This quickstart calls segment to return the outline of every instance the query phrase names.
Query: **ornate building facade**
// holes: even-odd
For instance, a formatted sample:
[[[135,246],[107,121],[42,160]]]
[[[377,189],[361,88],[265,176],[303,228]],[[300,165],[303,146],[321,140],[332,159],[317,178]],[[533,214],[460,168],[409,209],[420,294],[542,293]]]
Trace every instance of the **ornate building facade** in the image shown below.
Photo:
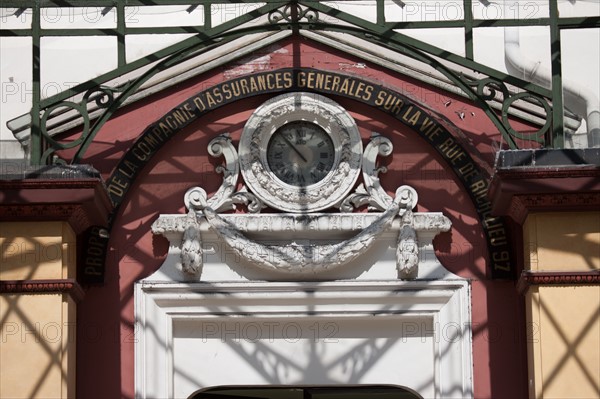
[[[33,88],[31,110],[8,121],[14,151],[3,160],[0,199],[1,397],[163,398],[244,397],[552,398],[599,397],[600,285],[600,106],[596,97],[562,78],[560,51],[550,59],[549,71],[528,64],[518,32],[537,24],[547,27],[550,45],[559,47],[570,31],[587,30],[593,42],[600,29],[600,12],[585,2],[544,3],[535,19],[506,13],[530,11],[524,2],[505,3],[503,18],[488,16],[494,7],[477,1],[441,2],[434,6],[416,2],[240,2],[233,14],[220,2],[97,2],[99,15],[115,15],[114,26],[72,24],[68,34],[47,24],[48,9],[85,13],[84,6],[32,1],[19,5],[6,16],[30,15],[30,26],[2,26],[3,37],[31,36]],[[117,67],[54,95],[43,96],[43,51],[35,47],[49,37],[103,35],[115,39]],[[476,57],[489,26],[502,30],[505,70],[492,67]],[[144,46],[161,35],[189,35],[142,56],[128,52],[136,43],[124,39],[148,34]],[[459,29],[463,48],[458,52],[409,33],[413,30],[451,36]],[[168,26],[130,26],[133,12],[156,7]],[[170,6],[178,17],[202,14],[202,24],[169,21]]]

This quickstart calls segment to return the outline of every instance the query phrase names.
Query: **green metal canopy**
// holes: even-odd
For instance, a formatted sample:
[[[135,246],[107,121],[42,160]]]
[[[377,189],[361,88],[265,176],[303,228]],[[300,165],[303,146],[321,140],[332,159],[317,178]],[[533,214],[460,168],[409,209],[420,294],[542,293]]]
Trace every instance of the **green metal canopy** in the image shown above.
[[[562,148],[565,129],[561,64],[560,34],[563,29],[600,28],[600,17],[559,18],[557,1],[547,1],[548,18],[494,19],[475,19],[473,15],[473,0],[462,0],[462,16],[448,20],[387,22],[386,7],[391,2],[382,0],[364,1],[375,10],[375,20],[363,18],[336,7],[336,2],[266,0],[262,1],[160,0],[9,0],[2,3],[2,9],[15,8],[15,15],[26,11],[32,14],[31,28],[0,28],[0,35],[6,37],[32,37],[33,104],[30,115],[30,160],[31,164],[77,163],[82,160],[88,147],[105,122],[147,82],[159,73],[250,35],[289,31],[293,33],[312,32],[330,35],[344,35],[396,53],[433,68],[483,110],[499,131],[508,148],[516,150],[518,141],[530,140],[544,147]],[[552,89],[541,86],[493,69],[474,60],[473,29],[484,27],[512,27],[517,26],[547,26],[550,30],[552,66]],[[40,49],[41,38],[48,36],[100,36],[117,38],[117,68],[48,98],[41,99],[40,77],[43,66]],[[64,29],[42,28],[41,18],[43,10],[51,8],[100,7],[105,12],[116,10],[116,28],[82,28]],[[202,7],[204,24],[195,26],[133,27],[127,25],[127,12],[134,7],[157,7],[162,6],[185,6],[189,12]],[[194,34],[189,38],[131,62],[126,59],[126,37],[143,34],[182,34]],[[465,56],[447,51],[402,33],[403,29],[441,29],[463,28]],[[540,110],[541,121],[537,133],[522,135],[510,126],[508,115],[517,102],[527,101]],[[48,122],[67,111],[82,119],[82,135],[76,140],[66,144],[53,139]],[[219,24],[212,24],[212,9],[224,4],[246,5],[236,17]],[[76,148],[73,159],[61,159],[55,155],[56,150]],[[403,1],[395,0],[396,6],[402,7]],[[340,3],[358,3],[352,0]]]

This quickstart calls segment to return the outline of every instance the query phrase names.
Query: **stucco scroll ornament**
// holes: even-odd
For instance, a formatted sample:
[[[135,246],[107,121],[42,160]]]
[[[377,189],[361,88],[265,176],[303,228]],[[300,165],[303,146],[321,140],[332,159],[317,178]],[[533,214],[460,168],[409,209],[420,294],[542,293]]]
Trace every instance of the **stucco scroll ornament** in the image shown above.
[[[214,138],[208,145],[208,151],[211,156],[217,158],[223,156],[226,163],[216,166],[215,171],[223,174],[223,180],[221,185],[217,191],[208,201],[211,208],[218,212],[235,209],[237,204],[243,204],[247,206],[249,212],[256,213],[265,207],[261,200],[251,193],[243,186],[239,191],[235,191],[240,172],[238,154],[232,142],[229,133],[224,133]],[[185,203],[188,204],[188,198],[189,190],[185,197]]]
[[[407,186],[402,186],[396,191],[396,195],[388,209],[379,216],[377,220],[354,236],[338,243],[321,245],[311,244],[304,245],[294,242],[284,245],[268,245],[257,242],[245,236],[230,222],[219,216],[217,212],[211,207],[204,190],[198,187],[190,190],[187,202],[190,212],[196,211],[197,217],[204,217],[216,234],[230,246],[235,253],[247,261],[263,269],[298,274],[316,274],[342,266],[354,260],[384,232],[389,228],[392,222],[397,215],[406,213],[411,205],[414,189]]]
[[[245,204],[251,213],[257,213],[264,207],[263,203],[244,187],[235,193],[236,186],[239,176],[239,165],[237,152],[228,133],[224,133],[211,140],[208,146],[208,151],[211,156],[217,158],[223,156],[225,160],[224,165],[219,165],[215,168],[216,172],[223,174],[223,181],[216,193],[207,201],[212,208],[221,211],[235,209],[236,204]],[[192,211],[183,233],[180,258],[181,262],[181,271],[188,276],[198,276],[202,273],[203,261],[203,255],[200,229]],[[190,189],[185,196],[185,204],[189,204],[189,195],[195,189]]]
[[[385,157],[392,154],[393,148],[392,142],[387,138],[375,132],[373,132],[369,142],[365,148],[362,161],[362,173],[364,182],[359,185],[352,194],[349,195],[340,203],[339,208],[342,212],[351,212],[356,208],[367,205],[369,210],[384,211],[392,204],[393,198],[382,188],[379,178],[379,174],[388,172],[386,166],[377,166],[377,159],[379,155]],[[411,188],[410,205],[407,209],[413,209],[416,205],[418,201],[418,196],[415,190]]]
[[[389,139],[373,131],[371,138],[364,151],[362,165],[363,183],[339,205],[342,212],[350,212],[361,206],[368,205],[369,210],[386,210],[394,200],[381,186],[378,174],[388,172],[386,167],[377,165],[378,156],[389,156],[393,150],[393,145]],[[414,189],[407,187],[401,194],[405,197],[401,200],[407,204],[404,210],[400,215],[402,219],[396,250],[396,262],[399,278],[406,279],[416,278],[418,273],[419,255],[419,246],[412,211],[418,202],[418,195]]]

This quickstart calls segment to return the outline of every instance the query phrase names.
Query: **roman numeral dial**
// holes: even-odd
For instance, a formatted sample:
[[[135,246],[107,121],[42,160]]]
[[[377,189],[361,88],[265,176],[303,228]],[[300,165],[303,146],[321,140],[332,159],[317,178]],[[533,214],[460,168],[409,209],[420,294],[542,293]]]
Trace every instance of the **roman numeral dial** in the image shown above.
[[[317,183],[327,176],[334,166],[335,158],[335,146],[329,134],[317,124],[305,121],[292,121],[282,126],[274,132],[269,141],[267,148],[267,160],[269,168],[276,177],[285,183],[295,186],[307,186]]]

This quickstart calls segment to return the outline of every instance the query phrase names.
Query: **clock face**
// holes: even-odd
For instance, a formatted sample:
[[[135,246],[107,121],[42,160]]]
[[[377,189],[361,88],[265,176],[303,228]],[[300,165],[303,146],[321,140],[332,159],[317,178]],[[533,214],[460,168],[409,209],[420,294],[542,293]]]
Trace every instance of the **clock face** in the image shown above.
[[[267,149],[267,163],[274,175],[283,182],[293,186],[308,186],[323,180],[333,168],[335,160],[335,146],[329,134],[321,127],[313,123],[305,121],[293,121],[282,126],[271,136]]]
[[[286,212],[303,213],[320,211],[339,203],[352,189],[360,173],[363,156],[360,133],[353,118],[344,108],[329,98],[314,93],[294,92],[280,95],[268,100],[256,109],[249,118],[240,137],[239,148],[239,166],[246,186],[256,197],[272,208]]]

